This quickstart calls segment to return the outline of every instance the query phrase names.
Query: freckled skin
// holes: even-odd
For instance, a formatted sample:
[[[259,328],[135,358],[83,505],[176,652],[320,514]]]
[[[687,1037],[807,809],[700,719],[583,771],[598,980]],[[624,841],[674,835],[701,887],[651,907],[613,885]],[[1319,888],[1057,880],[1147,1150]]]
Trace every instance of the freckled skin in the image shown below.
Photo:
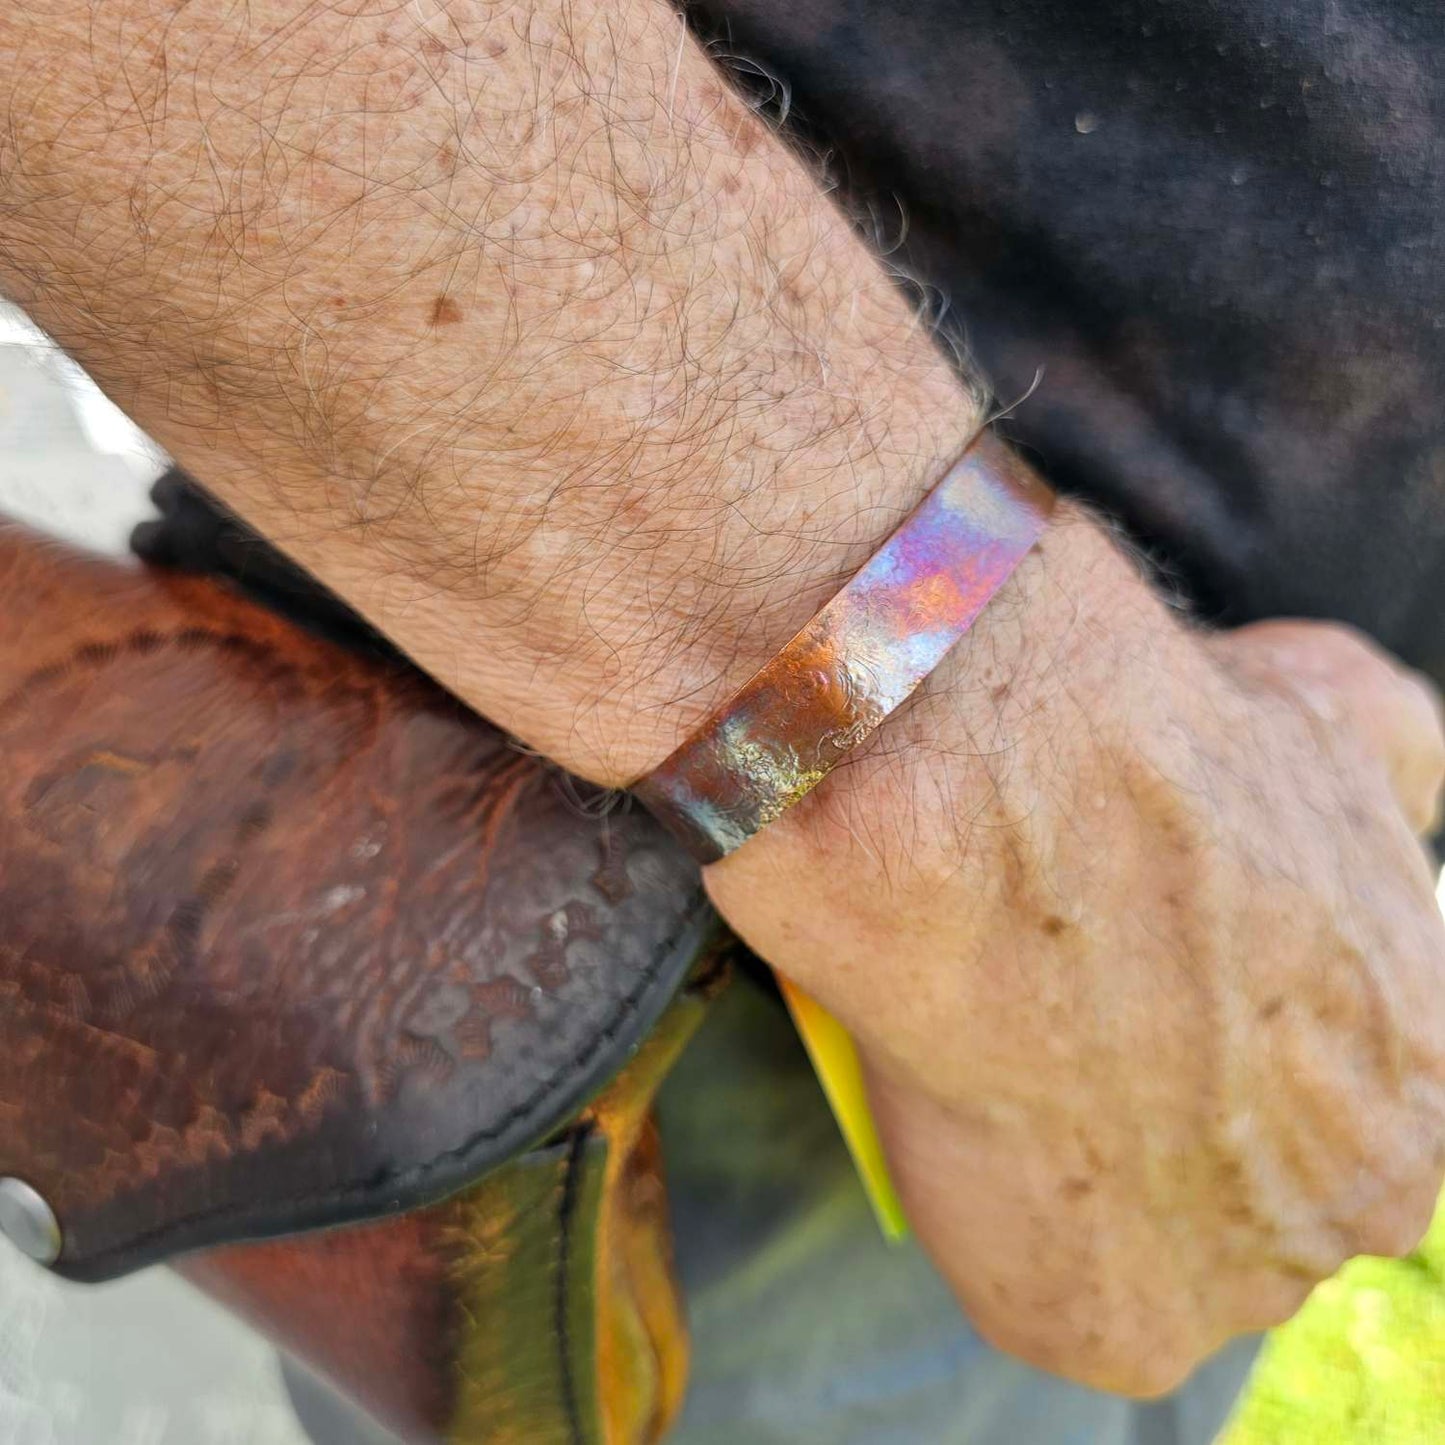
[[[735,98],[662,0],[529,0],[484,7],[305,6],[274,0],[190,0],[180,24],[169,0],[39,0],[0,8],[0,283],[205,483],[467,702],[534,748],[593,781],[617,786],[647,773],[813,617],[949,468],[988,411],[807,169]],[[1032,1362],[1099,1386],[1145,1393],[1169,1387],[1226,1337],[1279,1320],[1349,1252],[1408,1250],[1427,1220],[1445,1160],[1445,938],[1415,829],[1432,818],[1445,755],[1435,700],[1419,683],[1342,629],[1282,623],[1215,640],[1185,628],[1087,515],[1066,507],[968,635],[842,769],[706,875],[731,925],[857,1035],[895,1172],[919,1237],[986,1334]],[[983,127],[1009,112],[984,103],[970,117]]]

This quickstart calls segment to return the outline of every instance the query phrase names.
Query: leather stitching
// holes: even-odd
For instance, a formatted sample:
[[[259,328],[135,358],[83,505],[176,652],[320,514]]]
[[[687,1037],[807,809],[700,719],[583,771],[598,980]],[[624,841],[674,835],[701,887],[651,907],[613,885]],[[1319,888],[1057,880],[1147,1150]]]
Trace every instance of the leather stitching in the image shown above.
[[[165,1237],[206,1232],[206,1238],[178,1242],[173,1252],[228,1243],[408,1211],[439,1197],[428,1189],[428,1182],[451,1166],[460,1164],[488,1143],[518,1132],[514,1125],[547,1111],[544,1107],[587,1077],[642,1004],[649,990],[687,935],[714,915],[700,886],[681,923],[659,946],[635,988],[622,998],[608,1023],[598,1030],[592,1042],[525,1100],[457,1146],[403,1170],[380,1173],[363,1183],[348,1183],[310,1197],[292,1220],[281,1219],[277,1210],[261,1206],[246,1210],[217,1209],[180,1217],[139,1234],[103,1254],[76,1261],[60,1258],[56,1272],[76,1278],[103,1278],[130,1268],[165,1257],[167,1252],[150,1248]],[[504,1163],[506,1159],[483,1157],[469,1178],[451,1183],[437,1193],[450,1193]],[[540,1139],[563,1121],[565,1110],[554,1102],[555,1117],[529,1131]],[[387,1199],[385,1207],[366,1207],[378,1195],[411,1196]],[[225,1233],[223,1226],[228,1219],[236,1220],[236,1234]],[[524,1152],[529,1145],[519,1144],[507,1157]],[[252,1227],[241,1222],[254,1217]]]

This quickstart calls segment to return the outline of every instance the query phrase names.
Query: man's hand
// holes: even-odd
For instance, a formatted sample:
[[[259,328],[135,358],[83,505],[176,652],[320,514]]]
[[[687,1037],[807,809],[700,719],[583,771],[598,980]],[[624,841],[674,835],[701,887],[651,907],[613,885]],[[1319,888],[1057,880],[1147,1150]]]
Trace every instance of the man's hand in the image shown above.
[[[560,762],[603,783],[625,783],[659,761],[856,570],[974,433],[980,410],[815,182],[725,89],[662,0],[303,4],[290,0],[33,0],[0,14],[0,280],[180,459],[466,700]],[[1211,641],[1183,630],[1096,525],[1067,513],[918,698],[792,813],[709,872],[727,919],[770,960],[829,1005],[862,1041],[892,1155],[918,1232],[985,1331],[1059,1372],[1123,1390],[1160,1389],[1231,1333],[1274,1322],[1351,1250],[1409,1248],[1438,1185],[1445,1128],[1445,950],[1424,859],[1407,826],[1431,812],[1441,756],[1432,702],[1387,663],[1328,628],[1275,628]]]
[[[1231,1335],[1280,1323],[1351,1254],[1408,1252],[1430,1220],[1445,1154],[1445,940],[1424,853],[1410,830],[1434,817],[1445,754],[1434,692],[1346,630],[1312,623],[1266,624],[1212,640],[1187,633],[1161,609],[1110,609],[1098,575],[1085,597],[1057,596],[1053,624],[1000,669],[986,648],[963,648],[894,738],[775,825],[765,847],[747,846],[709,871],[713,897],[759,952],[776,959],[857,1031],[894,1174],[913,1224],[981,1330],[1002,1348],[1101,1388],[1145,1394],[1169,1389]],[[958,727],[983,696],[994,704],[988,729]],[[1051,582],[1035,577],[1037,611],[1050,610]]]

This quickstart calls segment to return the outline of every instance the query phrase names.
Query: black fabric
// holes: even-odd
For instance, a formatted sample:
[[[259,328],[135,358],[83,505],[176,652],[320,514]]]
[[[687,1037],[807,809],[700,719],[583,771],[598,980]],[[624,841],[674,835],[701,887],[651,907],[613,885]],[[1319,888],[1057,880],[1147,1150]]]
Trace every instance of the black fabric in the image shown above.
[[[154,484],[150,496],[160,515],[135,526],[130,539],[132,550],[149,564],[207,576],[224,577],[251,599],[317,634],[366,655],[394,662],[404,661],[401,653],[353,609],[221,504],[180,469],[172,466]]]
[[[759,61],[787,84],[797,123],[836,154],[846,188],[903,241],[893,255],[947,301],[944,331],[966,343],[1007,402],[1045,375],[1010,427],[1056,483],[1114,510],[1165,563],[1204,615],[1229,623],[1279,613],[1349,619],[1445,682],[1445,628],[1437,619],[1445,544],[1445,470],[1441,410],[1445,341],[1442,126],[1445,122],[1445,7],[1440,0],[792,0],[717,0],[693,14],[729,50]]]

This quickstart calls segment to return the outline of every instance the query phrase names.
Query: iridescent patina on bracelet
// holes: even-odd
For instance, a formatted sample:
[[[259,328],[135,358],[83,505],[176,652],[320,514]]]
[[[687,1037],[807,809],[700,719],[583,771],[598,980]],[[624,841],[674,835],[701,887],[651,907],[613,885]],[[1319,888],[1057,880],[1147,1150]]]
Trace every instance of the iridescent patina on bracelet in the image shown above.
[[[1007,446],[985,431],[864,567],[796,636],[659,766],[632,790],[701,863],[713,862],[731,852],[809,792],[914,691],[962,636],[1039,538],[1053,507],[1053,494]]]

